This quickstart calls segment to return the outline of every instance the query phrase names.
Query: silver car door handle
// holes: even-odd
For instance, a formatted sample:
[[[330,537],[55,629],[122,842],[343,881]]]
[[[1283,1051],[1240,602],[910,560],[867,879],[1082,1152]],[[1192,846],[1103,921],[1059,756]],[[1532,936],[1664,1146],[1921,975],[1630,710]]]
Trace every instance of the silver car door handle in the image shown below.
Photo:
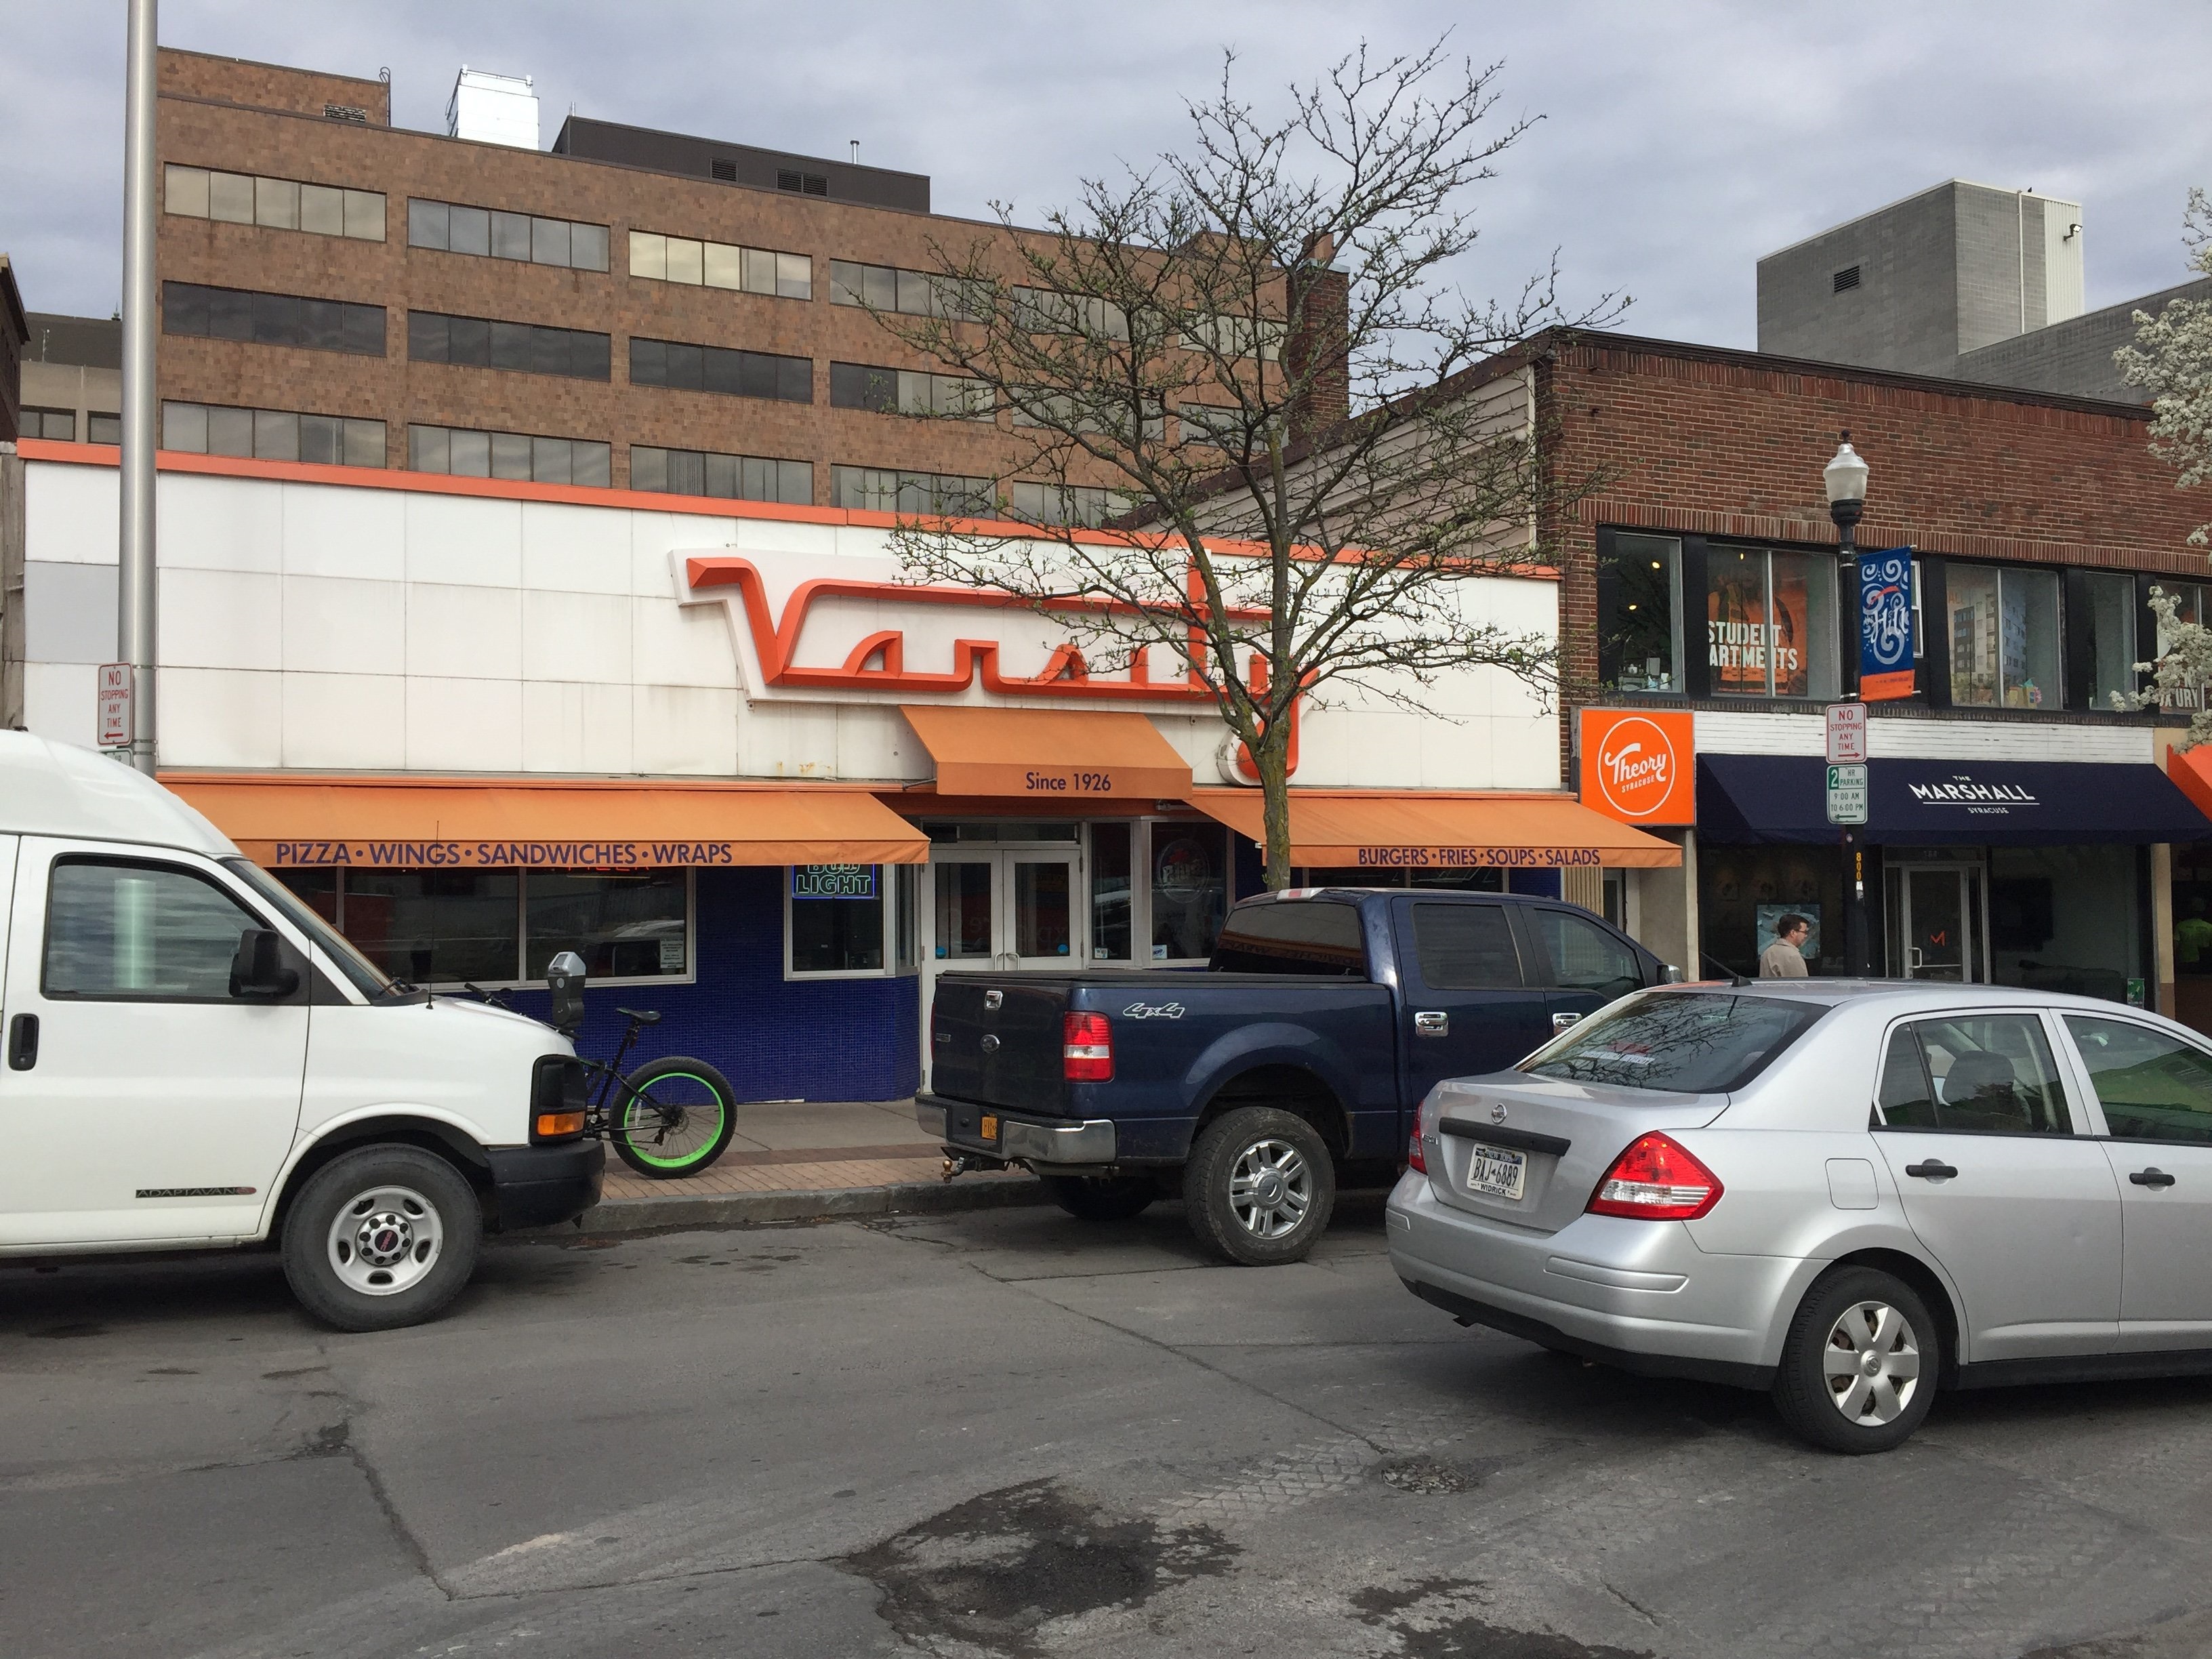
[[[1551,1024],[1555,1034],[1565,1030],[1581,1020],[1583,1016],[1579,1012],[1553,1012],[1551,1017]]]
[[[1429,1036],[1443,1036],[1449,1034],[1449,1017],[1445,1012],[1417,1012],[1414,1016],[1414,1028],[1417,1035]]]

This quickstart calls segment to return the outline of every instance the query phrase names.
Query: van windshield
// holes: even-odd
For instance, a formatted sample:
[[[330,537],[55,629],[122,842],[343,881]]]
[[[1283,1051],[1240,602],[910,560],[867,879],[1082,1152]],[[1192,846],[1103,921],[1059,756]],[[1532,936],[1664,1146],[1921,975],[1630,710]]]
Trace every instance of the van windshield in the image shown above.
[[[1538,1076],[1611,1086],[1692,1093],[1725,1093],[1746,1085],[1826,1011],[1825,1006],[1773,998],[1661,992],[1630,997],[1591,1017],[1522,1062],[1519,1069]]]
[[[225,866],[308,937],[362,994],[372,1000],[399,994],[397,983],[319,915],[304,903],[292,891],[249,860],[240,857],[226,860]]]

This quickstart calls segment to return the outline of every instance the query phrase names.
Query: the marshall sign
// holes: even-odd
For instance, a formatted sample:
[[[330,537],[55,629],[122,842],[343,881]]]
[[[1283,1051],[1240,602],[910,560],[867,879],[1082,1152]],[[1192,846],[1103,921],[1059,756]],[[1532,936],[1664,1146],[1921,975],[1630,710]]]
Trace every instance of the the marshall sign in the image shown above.
[[[1983,782],[1960,773],[1943,781],[1910,783],[1907,787],[1910,798],[1917,805],[1941,807],[1957,807],[1972,815],[2008,816],[2017,808],[2035,808],[2042,804],[2030,789],[2019,782]]]

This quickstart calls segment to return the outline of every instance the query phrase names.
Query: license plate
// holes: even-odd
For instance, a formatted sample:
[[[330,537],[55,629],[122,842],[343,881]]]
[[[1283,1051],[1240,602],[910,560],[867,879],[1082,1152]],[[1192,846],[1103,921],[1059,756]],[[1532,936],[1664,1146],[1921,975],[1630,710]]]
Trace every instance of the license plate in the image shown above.
[[[1516,1200],[1523,1196],[1527,1164],[1525,1152],[1477,1144],[1471,1146],[1466,1186],[1470,1194]]]
[[[994,1141],[999,1136],[999,1119],[994,1115],[986,1115],[981,1117],[979,1123],[979,1138],[989,1141]]]

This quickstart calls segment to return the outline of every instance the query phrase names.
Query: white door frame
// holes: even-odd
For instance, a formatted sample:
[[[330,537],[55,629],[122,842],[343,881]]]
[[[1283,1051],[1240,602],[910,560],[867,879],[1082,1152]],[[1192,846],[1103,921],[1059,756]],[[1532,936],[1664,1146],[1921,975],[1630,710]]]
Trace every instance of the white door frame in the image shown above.
[[[1036,972],[1062,970],[1089,963],[1089,912],[1085,842],[1060,841],[1033,843],[953,843],[933,848],[924,874],[915,924],[920,965],[921,1088],[928,1088],[931,1056],[931,1013],[936,979],[940,972],[982,969],[1001,972]],[[938,867],[962,864],[987,866],[993,872],[988,887],[992,909],[992,952],[984,957],[939,958],[937,952],[935,895]],[[1064,863],[1068,868],[1068,951],[1066,956],[1024,957],[1015,953],[1015,865]]]

